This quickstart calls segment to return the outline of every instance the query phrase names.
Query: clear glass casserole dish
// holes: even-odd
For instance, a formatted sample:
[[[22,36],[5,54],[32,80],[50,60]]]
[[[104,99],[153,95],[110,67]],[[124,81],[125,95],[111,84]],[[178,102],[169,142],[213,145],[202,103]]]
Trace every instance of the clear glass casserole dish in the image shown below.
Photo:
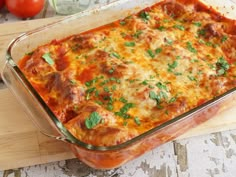
[[[55,39],[61,39],[71,35],[80,33],[107,24],[135,13],[160,1],[161,0],[151,0],[147,1],[141,0],[132,1],[128,0],[119,0],[93,10],[76,14],[65,18],[55,23],[34,30],[21,35],[12,41],[7,51],[6,58],[6,63],[2,72],[2,78],[8,87],[19,100],[41,132],[49,136],[66,142],[70,144],[72,150],[79,159],[93,168],[104,169],[116,168],[129,161],[162,144],[175,138],[190,129],[209,119],[220,112],[235,104],[236,96],[236,87],[221,95],[214,98],[193,109],[170,120],[165,122],[158,126],[132,139],[118,145],[105,147],[101,146],[94,146],[83,142],[75,138],[56,117],[47,105],[25,77],[17,65],[18,61],[26,54],[39,46],[47,43]],[[221,1],[205,0],[204,3],[209,6],[212,6],[230,18],[236,18],[236,14],[232,7],[236,5],[231,1]]]

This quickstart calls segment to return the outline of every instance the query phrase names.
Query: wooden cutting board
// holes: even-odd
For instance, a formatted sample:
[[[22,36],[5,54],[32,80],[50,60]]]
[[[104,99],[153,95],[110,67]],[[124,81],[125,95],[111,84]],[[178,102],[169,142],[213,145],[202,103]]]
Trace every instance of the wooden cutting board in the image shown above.
[[[56,161],[74,158],[74,156],[66,144],[62,142],[49,138],[41,134],[34,126],[20,105],[8,89],[2,88],[0,91],[0,170],[10,169]],[[20,22],[0,25],[0,67],[2,68],[4,61],[5,52],[10,41],[15,37],[21,33],[52,22],[57,20],[61,17],[55,17],[57,18],[52,18]],[[193,137],[194,136],[232,129],[236,129],[236,107],[233,107],[225,112],[224,112],[207,122],[188,132],[179,138]]]

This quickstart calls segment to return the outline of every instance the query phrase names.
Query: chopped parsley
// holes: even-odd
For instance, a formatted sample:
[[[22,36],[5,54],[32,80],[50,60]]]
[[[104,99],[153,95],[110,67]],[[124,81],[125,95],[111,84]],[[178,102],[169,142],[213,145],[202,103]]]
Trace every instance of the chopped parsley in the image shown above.
[[[229,63],[222,57],[220,57],[217,62],[216,65],[218,67],[217,74],[218,75],[220,76],[226,74],[226,72],[230,67]]]
[[[166,90],[168,90],[166,85],[160,82],[159,81],[156,85],[159,89],[164,90],[168,91]]]
[[[148,85],[148,81],[146,80],[145,80],[140,84],[144,85]]]
[[[143,32],[141,30],[137,30],[137,32],[133,34],[133,37],[138,38],[139,38],[139,37]]]
[[[196,81],[197,83],[197,79],[193,76],[188,75],[187,77],[188,77],[190,81]]]
[[[198,32],[198,35],[205,36],[206,34],[206,30],[205,29],[202,29],[198,30],[197,34]]]
[[[162,52],[162,48],[157,48],[155,51],[156,54],[158,54]]]
[[[142,11],[139,15],[139,17],[146,21],[148,21],[150,18],[150,16],[148,12],[144,11]]]
[[[227,42],[228,37],[225,35],[221,38],[221,42],[224,43],[226,40]]]
[[[134,47],[135,46],[135,42],[125,42],[124,45],[128,47]]]
[[[34,51],[26,53],[26,55],[31,56],[34,54]]]
[[[159,26],[157,29],[160,31],[164,31],[166,28],[163,26]]]
[[[127,103],[128,102],[124,97],[120,97],[119,101],[121,101],[123,103]]]
[[[130,110],[129,109],[134,107],[134,104],[132,103],[126,103],[120,110],[121,113],[126,113]]]
[[[132,103],[125,103],[124,105],[120,110],[120,111],[115,113],[115,115],[125,118],[125,119],[130,118],[130,114],[129,116],[127,113],[129,110],[130,109],[134,107],[135,105]]]
[[[166,43],[169,45],[172,45],[173,43],[174,42],[170,39],[166,39]]]
[[[97,88],[93,87],[86,90],[87,95],[89,93],[90,93],[94,92],[96,89]]]
[[[95,102],[100,105],[104,104],[99,100],[96,100]]]
[[[125,24],[126,26],[126,21],[122,20],[120,21],[120,25],[124,26]]]
[[[86,86],[89,87],[91,86],[98,81],[98,80],[97,76],[96,78],[86,82],[85,83]]]
[[[152,58],[156,57],[155,56],[154,52],[150,49],[147,50],[148,55]]]
[[[43,54],[42,58],[50,65],[52,65],[50,66],[54,65],[54,61],[51,57],[50,53],[47,53]]]
[[[85,119],[85,125],[87,129],[92,129],[93,128],[101,122],[101,116],[96,112],[92,112],[89,117]]]
[[[71,79],[70,82],[72,85],[76,85],[77,81],[76,83],[76,80]]]
[[[111,88],[112,91],[115,91],[117,87],[116,85],[113,85]]]
[[[186,30],[185,29],[185,27],[181,25],[174,25],[174,28],[178,29],[182,31]]]
[[[111,74],[114,72],[114,68],[111,68],[111,70],[110,68],[108,72]]]
[[[168,102],[168,103],[172,103],[176,101],[178,99],[176,97],[172,97]]]
[[[102,89],[106,92],[110,92],[110,89],[106,86]]]
[[[141,125],[140,119],[137,117],[135,117],[134,120],[137,125]]]
[[[171,72],[172,72],[172,70],[176,68],[178,66],[178,62],[176,60],[171,64],[168,63],[168,71]]]
[[[112,104],[108,104],[107,106],[107,110],[112,111],[114,107],[113,106]]]
[[[161,99],[166,98],[164,99],[168,98],[167,94],[165,92],[161,91],[160,90],[159,94],[157,94],[153,91],[150,91],[149,94],[149,98],[156,101],[158,106],[161,102]]]
[[[191,52],[196,54],[197,52],[197,50],[193,47],[191,42],[187,42],[186,45],[187,45],[187,49]]]
[[[116,57],[114,58],[120,59],[120,55],[118,53],[114,52],[113,52],[109,55],[114,57]]]
[[[194,25],[198,27],[201,27],[202,23],[201,25],[201,22],[193,22],[193,26]]]

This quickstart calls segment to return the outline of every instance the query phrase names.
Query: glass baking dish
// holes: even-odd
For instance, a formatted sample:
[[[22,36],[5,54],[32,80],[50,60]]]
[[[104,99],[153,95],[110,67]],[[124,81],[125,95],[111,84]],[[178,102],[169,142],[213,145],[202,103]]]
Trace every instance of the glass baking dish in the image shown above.
[[[191,128],[196,126],[209,119],[223,110],[235,105],[236,99],[236,87],[219,96],[205,103],[200,106],[170,120],[134,138],[121,144],[107,147],[95,146],[85,143],[75,138],[63,125],[56,117],[25,77],[17,65],[18,61],[27,53],[39,46],[47,43],[55,39],[61,39],[71,35],[80,33],[106,24],[123,18],[144,8],[153,5],[161,0],[138,0],[134,1],[128,0],[118,0],[113,2],[89,11],[82,12],[65,18],[55,23],[50,24],[23,34],[13,40],[10,44],[6,54],[6,62],[1,74],[4,81],[8,87],[23,106],[41,132],[49,136],[66,142],[70,145],[72,150],[79,159],[91,167],[99,169],[109,169],[118,167],[127,162],[162,144],[171,140],[182,134]],[[236,15],[234,8],[235,4],[229,0],[222,1],[208,0],[204,0],[203,2],[209,6],[213,7],[228,17],[235,19]]]

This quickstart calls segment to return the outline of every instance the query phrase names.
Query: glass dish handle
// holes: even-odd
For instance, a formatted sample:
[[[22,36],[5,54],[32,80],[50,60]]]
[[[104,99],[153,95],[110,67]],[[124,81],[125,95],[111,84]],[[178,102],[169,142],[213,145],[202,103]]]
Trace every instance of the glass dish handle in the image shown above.
[[[21,79],[23,78],[18,78],[19,73],[16,71],[20,69],[16,66],[12,66],[11,60],[10,60],[8,61],[7,61],[2,71],[1,76],[2,79],[7,86],[10,90],[15,96],[20,104],[28,114],[35,126],[44,134],[50,137],[64,141],[68,142],[69,140],[65,139],[58,129],[53,121],[47,114],[40,103],[39,105],[38,102],[32,95],[33,94],[28,87],[26,82]],[[15,67],[14,69],[12,68]]]

